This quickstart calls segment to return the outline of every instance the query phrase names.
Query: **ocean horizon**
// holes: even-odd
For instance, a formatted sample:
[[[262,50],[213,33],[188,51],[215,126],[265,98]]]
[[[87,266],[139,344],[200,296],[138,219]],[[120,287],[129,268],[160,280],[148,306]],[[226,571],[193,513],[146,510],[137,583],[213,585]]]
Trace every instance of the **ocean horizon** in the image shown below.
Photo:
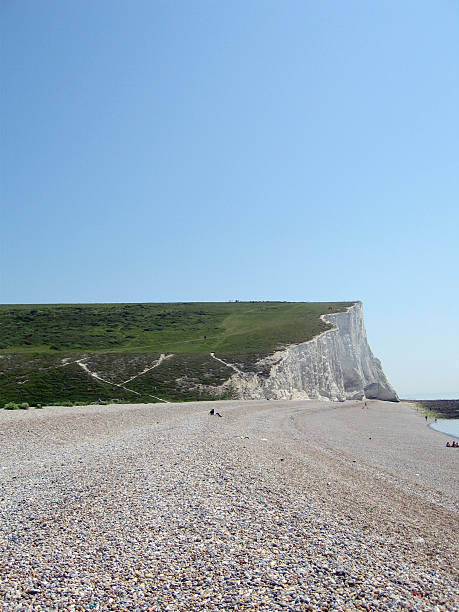
[[[399,394],[400,399],[411,400],[452,400],[459,399],[459,391],[454,392],[450,392],[426,393],[419,393]]]

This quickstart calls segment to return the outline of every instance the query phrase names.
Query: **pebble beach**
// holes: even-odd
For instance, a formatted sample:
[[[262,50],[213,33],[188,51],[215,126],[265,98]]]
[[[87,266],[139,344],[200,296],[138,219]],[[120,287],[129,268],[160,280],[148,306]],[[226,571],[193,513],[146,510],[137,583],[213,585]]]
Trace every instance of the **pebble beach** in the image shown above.
[[[0,412],[0,609],[11,611],[86,610],[146,611],[183,610],[439,610],[458,610],[458,484],[459,450],[444,447],[449,436],[431,429],[411,405],[371,401],[365,409],[362,402],[272,401],[227,401],[202,403],[60,407]],[[212,408],[223,416],[209,415]]]

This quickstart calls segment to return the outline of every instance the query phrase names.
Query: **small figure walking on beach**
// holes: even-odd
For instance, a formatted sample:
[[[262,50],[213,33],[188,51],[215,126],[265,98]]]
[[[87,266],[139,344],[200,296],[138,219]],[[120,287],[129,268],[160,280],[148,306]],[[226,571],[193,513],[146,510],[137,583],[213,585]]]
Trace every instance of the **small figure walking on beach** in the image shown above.
[[[427,414],[425,417],[426,422],[428,419]]]

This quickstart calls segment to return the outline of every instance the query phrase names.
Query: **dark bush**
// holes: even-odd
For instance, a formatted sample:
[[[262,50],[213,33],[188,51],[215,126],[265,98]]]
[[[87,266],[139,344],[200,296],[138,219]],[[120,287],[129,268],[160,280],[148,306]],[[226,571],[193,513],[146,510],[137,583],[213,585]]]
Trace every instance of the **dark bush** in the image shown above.
[[[7,410],[15,410],[20,409],[20,405],[18,403],[12,402],[8,402],[8,403],[4,405],[4,409]]]

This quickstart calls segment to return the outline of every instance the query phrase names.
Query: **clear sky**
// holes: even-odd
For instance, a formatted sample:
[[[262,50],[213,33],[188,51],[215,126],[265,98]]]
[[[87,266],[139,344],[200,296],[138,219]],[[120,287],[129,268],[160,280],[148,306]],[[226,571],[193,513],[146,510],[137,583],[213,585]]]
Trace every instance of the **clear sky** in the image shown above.
[[[369,343],[400,396],[459,393],[459,3],[455,0],[302,1],[112,0],[3,0],[0,5],[2,35],[1,256],[1,303],[272,300],[306,301],[363,300]]]

